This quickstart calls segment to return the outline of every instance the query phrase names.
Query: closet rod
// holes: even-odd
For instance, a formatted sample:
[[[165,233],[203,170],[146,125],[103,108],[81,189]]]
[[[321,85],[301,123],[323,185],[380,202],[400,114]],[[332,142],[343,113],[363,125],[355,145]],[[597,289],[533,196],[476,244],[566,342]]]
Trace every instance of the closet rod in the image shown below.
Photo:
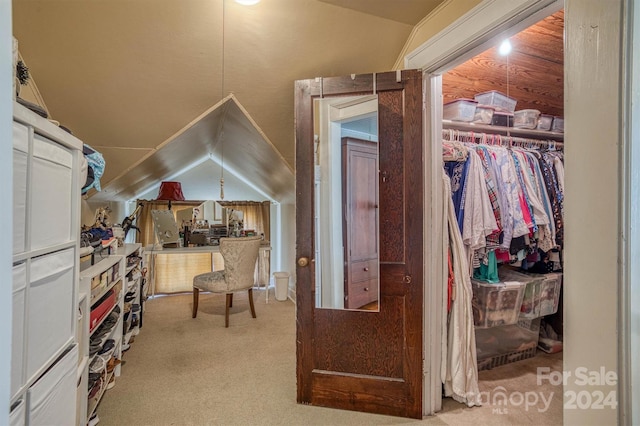
[[[531,147],[533,146],[547,148],[552,147],[556,149],[563,149],[563,142],[560,142],[552,140],[545,140],[502,135],[493,133],[489,133],[457,130],[453,129],[443,129],[442,134],[445,141],[472,141],[476,143],[482,143],[500,145],[509,145],[525,147]]]
[[[461,122],[448,120],[443,120],[442,123],[443,129],[452,129],[462,131],[474,132],[490,134],[498,134],[504,136],[518,137],[543,140],[554,140],[562,142],[564,139],[564,133],[532,129],[525,129],[474,123]]]

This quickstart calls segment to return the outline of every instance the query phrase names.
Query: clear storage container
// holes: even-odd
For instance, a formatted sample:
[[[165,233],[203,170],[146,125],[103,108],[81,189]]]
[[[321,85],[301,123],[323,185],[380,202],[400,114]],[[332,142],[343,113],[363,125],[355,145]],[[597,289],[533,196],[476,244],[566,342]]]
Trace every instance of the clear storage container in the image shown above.
[[[524,293],[525,283],[521,282],[502,282],[493,284],[472,280],[473,297],[472,300],[472,307],[474,319],[474,323],[477,328],[486,328],[517,323]]]
[[[532,277],[525,290],[520,316],[523,318],[534,318],[554,314],[558,309],[562,278],[562,273],[551,273],[549,274],[526,274]]]
[[[473,122],[483,124],[491,124],[494,112],[494,108],[488,105],[482,105],[478,104],[475,110],[475,114]]]
[[[477,102],[469,99],[457,99],[457,100],[444,104],[443,109],[443,118],[447,120],[469,122],[473,121],[475,116]]]
[[[520,321],[516,324],[484,329],[475,329],[478,369],[479,371],[491,369],[498,366],[534,357],[536,353],[539,335],[540,319]]]
[[[517,100],[506,95],[498,91],[493,90],[476,94],[474,98],[480,104],[492,106],[498,110],[504,111],[512,113],[515,111]]]
[[[515,116],[511,113],[496,110],[493,114],[491,124],[493,125],[507,127],[513,127],[513,118]]]
[[[564,118],[555,116],[553,119],[552,126],[551,130],[555,132],[564,132]]]
[[[514,112],[513,126],[514,128],[531,129],[535,129],[538,123],[538,118],[540,114],[540,111],[535,109],[525,109]]]
[[[538,119],[538,123],[537,124],[536,129],[540,130],[549,131],[551,128],[553,120],[553,116],[545,114],[541,114]]]

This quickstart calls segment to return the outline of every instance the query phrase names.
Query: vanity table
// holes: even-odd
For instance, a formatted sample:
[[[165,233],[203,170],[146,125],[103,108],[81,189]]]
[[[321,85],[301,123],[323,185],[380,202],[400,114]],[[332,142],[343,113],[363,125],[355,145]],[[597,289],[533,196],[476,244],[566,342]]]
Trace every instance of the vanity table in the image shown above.
[[[148,264],[152,296],[155,296],[156,292],[157,268],[158,256],[166,256],[185,255],[209,253],[211,257],[212,271],[224,269],[224,262],[219,250],[219,246],[208,245],[187,247],[168,248],[157,245],[150,245],[145,247],[144,253],[149,256],[147,266]],[[269,283],[269,256],[271,249],[269,241],[264,241],[261,245],[256,267],[258,268],[258,287],[264,285],[267,290]],[[192,283],[185,284],[184,288],[180,288],[176,291],[181,291],[188,292],[192,291]],[[268,290],[266,293],[266,302],[268,302]]]

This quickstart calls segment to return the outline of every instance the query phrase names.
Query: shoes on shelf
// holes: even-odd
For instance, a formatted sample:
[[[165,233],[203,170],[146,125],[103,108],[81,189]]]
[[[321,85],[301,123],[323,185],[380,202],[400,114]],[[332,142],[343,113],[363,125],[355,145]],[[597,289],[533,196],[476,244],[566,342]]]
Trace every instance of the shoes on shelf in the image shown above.
[[[107,363],[106,365],[107,371],[107,373],[111,373],[115,368],[117,366],[121,364],[121,361],[118,359],[114,357],[111,357]]]
[[[112,389],[115,385],[115,375],[112,375],[107,385],[106,389]]]
[[[99,422],[100,421],[98,416],[96,415],[98,414],[94,414],[89,420],[87,424],[89,426],[94,426],[98,424]]]

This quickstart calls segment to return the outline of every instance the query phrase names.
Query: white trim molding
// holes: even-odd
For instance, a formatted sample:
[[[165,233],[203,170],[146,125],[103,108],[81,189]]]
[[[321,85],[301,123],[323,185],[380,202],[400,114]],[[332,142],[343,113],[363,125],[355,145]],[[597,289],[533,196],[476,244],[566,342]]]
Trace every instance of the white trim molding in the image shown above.
[[[501,34],[508,36],[516,33],[544,17],[562,8],[563,2],[559,0],[485,0],[472,9],[405,57],[405,69],[419,68],[426,72],[434,72],[445,66],[453,66],[457,64],[456,60],[466,53],[474,52],[478,53],[486,49],[485,42]]]

